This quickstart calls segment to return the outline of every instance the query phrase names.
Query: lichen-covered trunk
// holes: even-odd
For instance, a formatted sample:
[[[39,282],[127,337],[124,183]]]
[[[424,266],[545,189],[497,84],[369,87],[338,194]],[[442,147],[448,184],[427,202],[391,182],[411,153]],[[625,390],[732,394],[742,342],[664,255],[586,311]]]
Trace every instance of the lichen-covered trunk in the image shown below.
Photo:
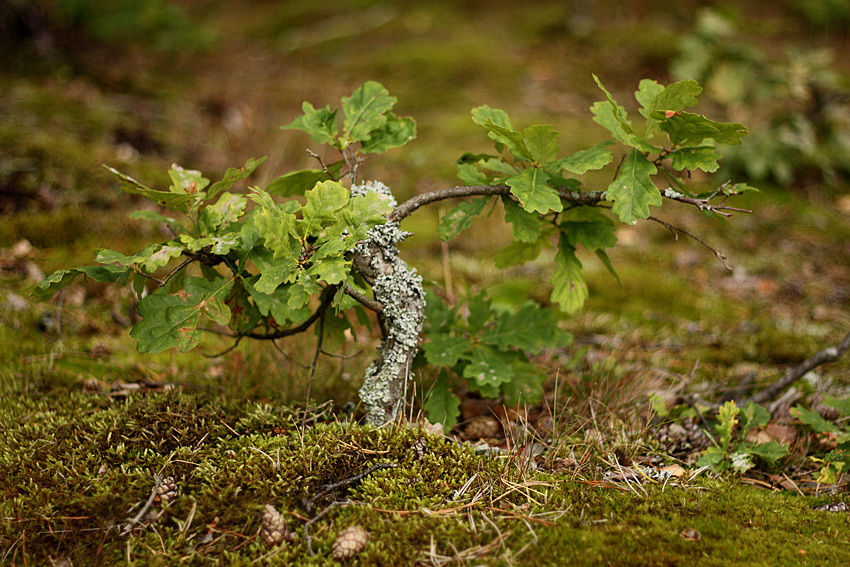
[[[368,423],[379,425],[395,420],[399,415],[404,403],[407,381],[412,362],[417,352],[424,314],[425,300],[421,277],[402,260],[398,256],[397,244],[410,234],[400,230],[398,222],[389,222],[371,229],[366,240],[357,245],[353,259],[355,268],[372,287],[376,300],[383,305],[383,311],[380,315],[383,338],[379,356],[366,371],[364,383],[360,391],[360,396],[366,410]],[[352,188],[352,194],[372,191],[391,196],[389,188],[378,182],[368,182]]]

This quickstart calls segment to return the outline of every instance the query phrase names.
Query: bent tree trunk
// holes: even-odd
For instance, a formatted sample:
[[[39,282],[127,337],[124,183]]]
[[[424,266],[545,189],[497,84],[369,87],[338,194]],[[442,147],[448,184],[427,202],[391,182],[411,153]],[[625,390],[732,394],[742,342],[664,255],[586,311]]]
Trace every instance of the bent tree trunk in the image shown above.
[[[356,246],[352,265],[372,287],[376,301],[383,305],[378,315],[383,336],[379,356],[367,369],[360,396],[366,410],[368,423],[379,425],[395,420],[400,414],[404,401],[408,377],[412,362],[417,352],[424,314],[425,300],[421,277],[401,259],[396,245],[411,234],[399,229],[399,222],[389,222],[371,228],[367,238]],[[371,181],[352,187],[352,196],[371,191],[392,197],[390,189],[380,182]]]

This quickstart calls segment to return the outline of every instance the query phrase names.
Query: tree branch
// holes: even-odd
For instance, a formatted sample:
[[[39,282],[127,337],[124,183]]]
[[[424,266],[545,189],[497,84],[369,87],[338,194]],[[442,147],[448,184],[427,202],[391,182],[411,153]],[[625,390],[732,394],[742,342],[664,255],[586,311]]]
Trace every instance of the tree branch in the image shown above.
[[[507,185],[476,185],[474,186],[457,186],[449,188],[441,189],[418,195],[397,206],[388,218],[388,222],[398,222],[405,218],[417,209],[433,202],[461,197],[478,196],[511,195],[511,187]],[[591,191],[587,192],[573,191],[567,188],[555,188],[561,198],[579,205],[593,206],[605,200],[605,191]]]
[[[383,304],[375,300],[370,298],[349,286],[348,284],[345,284],[343,289],[345,293],[369,309],[379,314],[382,314],[384,310]]]
[[[511,195],[511,188],[506,185],[476,185],[472,186],[458,186],[431,191],[414,197],[397,206],[388,218],[388,222],[398,222],[405,218],[422,206],[438,201],[457,198],[475,196]],[[707,210],[725,216],[730,216],[731,212],[752,213],[750,210],[727,206],[723,204],[713,205],[709,202],[716,194],[706,199],[691,198],[670,189],[660,192],[663,196],[669,199],[694,206],[700,210]],[[606,191],[574,191],[564,187],[554,188],[562,199],[578,205],[594,206],[606,200]]]
[[[795,382],[808,372],[821,365],[827,363],[832,362],[837,360],[850,349],[850,332],[844,338],[841,343],[836,346],[822,350],[800,364],[787,370],[783,376],[756,394],[738,404],[742,406],[750,402],[757,403],[762,403],[773,398],[780,392]]]

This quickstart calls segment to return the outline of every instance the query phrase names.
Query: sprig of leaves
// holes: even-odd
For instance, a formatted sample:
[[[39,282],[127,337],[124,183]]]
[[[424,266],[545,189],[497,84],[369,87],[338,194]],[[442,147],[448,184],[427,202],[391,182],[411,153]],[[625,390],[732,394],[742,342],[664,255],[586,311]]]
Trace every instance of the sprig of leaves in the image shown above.
[[[463,378],[470,389],[490,398],[501,398],[508,404],[516,404],[521,400],[533,404],[542,397],[545,374],[533,365],[529,357],[547,348],[563,347],[571,343],[573,335],[559,329],[557,319],[551,310],[541,310],[540,305],[528,302],[515,309],[496,308],[483,290],[462,304],[450,309],[430,291],[426,298],[426,316],[424,330],[429,340],[421,346],[427,364],[442,368],[444,372],[433,386],[425,406],[427,416],[433,422],[442,422],[447,431],[454,426],[459,410],[460,400],[451,393],[448,378],[450,374]]]
[[[756,443],[747,440],[748,433],[754,429],[766,425],[770,420],[770,414],[765,408],[757,404],[749,403],[742,410],[732,401],[727,401],[719,410],[715,431],[717,435],[712,446],[707,448],[700,456],[696,463],[698,467],[709,466],[719,471],[731,470],[737,473],[743,473],[755,466],[754,458],[757,457],[771,465],[788,454],[788,447],[775,441]]]

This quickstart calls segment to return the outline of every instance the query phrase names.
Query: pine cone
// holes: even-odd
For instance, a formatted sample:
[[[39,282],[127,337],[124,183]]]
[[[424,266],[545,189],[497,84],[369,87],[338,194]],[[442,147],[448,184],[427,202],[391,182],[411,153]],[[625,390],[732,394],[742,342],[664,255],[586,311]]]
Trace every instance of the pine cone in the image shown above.
[[[279,545],[285,541],[290,539],[290,533],[280,513],[270,504],[266,504],[263,511],[262,519],[261,538],[268,547]]]
[[[836,408],[829,406],[823,404],[819,402],[814,407],[815,411],[821,415],[825,420],[830,421],[834,421],[839,418],[842,417],[842,413]]]
[[[416,460],[421,460],[425,454],[429,453],[429,447],[427,442],[424,437],[419,437],[411,446],[416,456]]]
[[[156,490],[157,494],[155,501],[163,506],[168,504],[176,498],[178,493],[178,488],[174,478],[169,476],[164,478]]]
[[[500,433],[501,427],[498,421],[494,417],[488,416],[478,416],[470,420],[467,424],[464,430],[465,437],[468,439],[478,439],[495,437]]]
[[[362,550],[365,546],[370,536],[369,533],[358,525],[352,525],[341,532],[337,537],[332,547],[332,553],[334,558],[338,560],[343,560],[351,558]]]

